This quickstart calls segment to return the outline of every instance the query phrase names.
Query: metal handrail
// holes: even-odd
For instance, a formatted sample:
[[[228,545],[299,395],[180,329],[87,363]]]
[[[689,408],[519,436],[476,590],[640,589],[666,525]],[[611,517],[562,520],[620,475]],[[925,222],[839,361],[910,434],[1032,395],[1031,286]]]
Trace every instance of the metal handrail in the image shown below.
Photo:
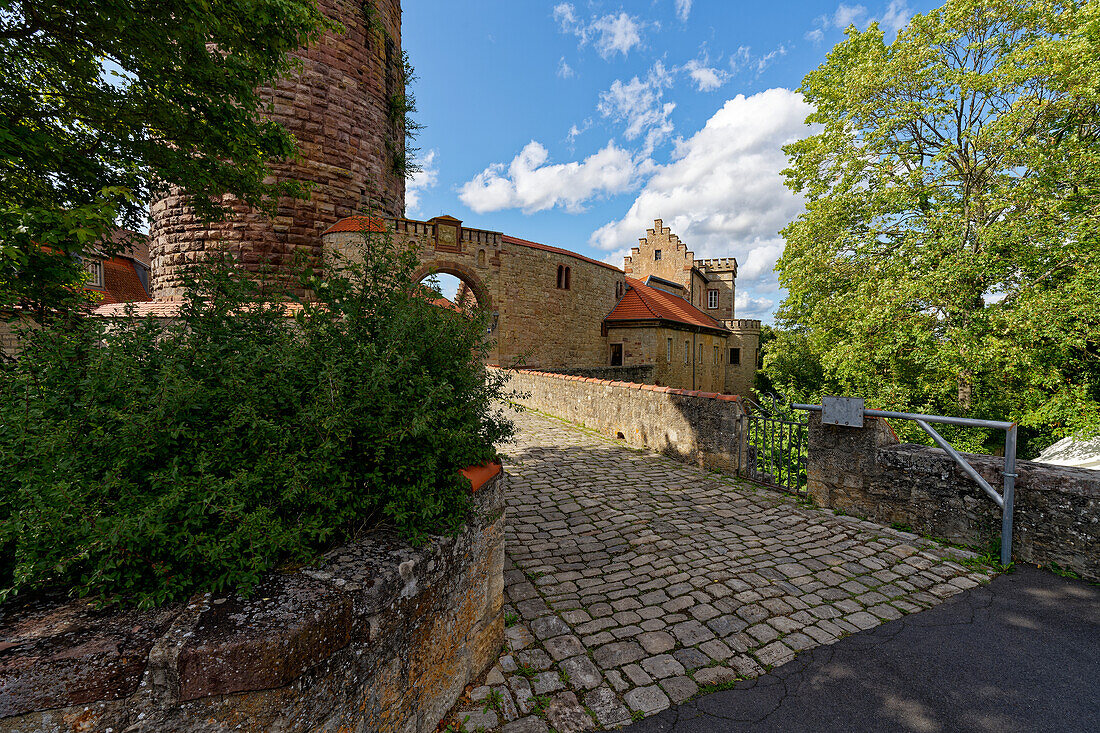
[[[1002,510],[1002,521],[1000,559],[1002,565],[1008,565],[1011,561],[1015,480],[1017,476],[1016,469],[1017,424],[1013,422],[931,415],[864,409],[863,416],[912,420],[928,434],[939,447],[945,450],[963,470]],[[1006,430],[1006,437],[1003,476],[1003,494],[998,494],[992,487],[929,423],[933,422],[968,427],[980,427]],[[793,409],[821,412],[823,406],[817,405],[792,404]]]

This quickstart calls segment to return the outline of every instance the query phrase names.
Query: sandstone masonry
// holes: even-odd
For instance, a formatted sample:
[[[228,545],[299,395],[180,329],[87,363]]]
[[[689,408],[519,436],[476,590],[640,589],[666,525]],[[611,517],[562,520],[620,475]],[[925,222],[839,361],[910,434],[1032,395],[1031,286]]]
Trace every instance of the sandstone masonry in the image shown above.
[[[884,523],[901,523],[919,532],[962,544],[985,545],[999,538],[1001,512],[948,455],[936,448],[900,443],[884,419],[866,417],[863,429],[822,425],[819,412],[809,414],[808,492],[819,504]],[[1100,472],[1017,460],[1014,521],[1013,554],[1017,560],[1043,565],[1053,562],[1093,580],[1100,580]],[[996,488],[1002,484],[1002,458],[964,453],[964,457]]]
[[[629,445],[652,450],[693,465],[734,474],[738,468],[742,410],[739,398],[735,396],[522,370],[511,371],[510,387],[523,394],[519,403],[584,426],[610,437],[625,440]]]
[[[318,260],[321,231],[340,219],[370,208],[393,217],[404,212],[404,176],[396,171],[391,150],[404,148],[403,131],[396,129],[388,114],[388,99],[403,92],[403,67],[401,51],[401,10],[399,0],[318,0],[321,12],[345,26],[342,33],[326,32],[317,44],[300,52],[302,67],[298,74],[262,91],[272,106],[269,116],[292,132],[299,143],[300,160],[273,163],[275,177],[308,181],[314,184],[308,200],[281,198],[275,218],[264,217],[238,204],[236,219],[208,226],[197,218],[178,189],[151,203],[150,249],[153,297],[160,299],[179,297],[183,270],[214,251],[232,251],[244,266],[254,271],[265,268],[275,277],[292,275],[300,265],[295,256]],[[365,14],[369,5],[371,20]]]
[[[498,472],[475,493],[475,514],[457,537],[439,537],[417,549],[382,533],[331,552],[324,563],[295,572],[270,576],[247,598],[198,595],[187,605],[149,611],[100,611],[85,601],[16,600],[6,603],[0,618],[0,730],[22,733],[49,731],[284,731],[351,730],[410,733],[431,733],[465,688],[495,661],[503,643],[504,475]]]

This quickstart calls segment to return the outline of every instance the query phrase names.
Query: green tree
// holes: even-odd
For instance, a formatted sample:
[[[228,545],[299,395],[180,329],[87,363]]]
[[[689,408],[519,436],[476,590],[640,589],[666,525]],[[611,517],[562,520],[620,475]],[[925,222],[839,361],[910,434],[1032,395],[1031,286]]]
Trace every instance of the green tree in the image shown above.
[[[951,0],[941,8],[914,19],[890,45],[875,24],[863,32],[851,27],[823,64],[804,78],[801,91],[814,110],[807,120],[818,132],[788,147],[787,186],[806,197],[806,211],[783,231],[787,247],[776,268],[789,294],[778,313],[780,325],[801,329],[807,341],[787,345],[821,355],[822,390],[866,395],[875,406],[1019,421],[1033,450],[1061,435],[1100,428],[1100,87],[1100,3],[1063,0]]]
[[[257,92],[294,68],[292,52],[314,41],[329,26],[312,0],[211,0],[207,2],[131,0],[0,0],[0,245],[0,308],[17,303],[43,308],[65,304],[59,295],[81,280],[81,267],[72,257],[92,248],[112,250],[109,236],[115,227],[141,228],[149,198],[171,183],[183,187],[199,214],[213,220],[227,214],[218,198],[227,193],[263,210],[279,195],[301,195],[304,187],[295,181],[266,181],[268,161],[295,155],[295,140],[284,128],[260,115],[270,101]]]

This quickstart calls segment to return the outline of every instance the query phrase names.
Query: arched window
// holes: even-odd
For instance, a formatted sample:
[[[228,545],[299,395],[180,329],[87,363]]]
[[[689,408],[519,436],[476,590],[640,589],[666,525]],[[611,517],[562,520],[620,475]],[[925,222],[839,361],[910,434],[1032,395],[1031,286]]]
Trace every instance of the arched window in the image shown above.
[[[559,265],[557,269],[557,284],[556,286],[559,290],[563,288],[564,276],[564,266]]]
[[[564,288],[568,290],[570,287],[570,282],[571,268],[566,266],[564,277]]]

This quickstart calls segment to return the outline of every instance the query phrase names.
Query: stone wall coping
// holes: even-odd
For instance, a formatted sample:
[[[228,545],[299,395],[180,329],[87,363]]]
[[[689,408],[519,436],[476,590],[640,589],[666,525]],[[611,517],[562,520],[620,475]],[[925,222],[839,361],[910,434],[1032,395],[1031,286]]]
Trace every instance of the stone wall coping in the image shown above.
[[[644,384],[591,378],[525,369],[505,369],[491,365],[488,368],[504,371],[513,371],[520,374],[571,381],[578,381],[610,387],[660,392],[685,397],[689,397],[728,402],[741,402],[741,396],[694,390],[688,390]]]
[[[269,573],[246,598],[235,594],[196,593],[188,602],[151,610],[97,608],[89,599],[69,599],[63,596],[19,597],[5,603],[0,618],[0,718],[151,693],[149,680],[176,679],[178,686],[161,704],[174,704],[200,698],[283,687],[334,655],[354,639],[376,641],[370,618],[405,598],[411,598],[442,557],[453,552],[458,539],[442,535],[414,548],[389,531],[381,530],[328,552],[319,563],[293,571]],[[474,512],[464,532],[476,532],[503,503],[501,463],[497,462],[462,470],[476,493]]]

